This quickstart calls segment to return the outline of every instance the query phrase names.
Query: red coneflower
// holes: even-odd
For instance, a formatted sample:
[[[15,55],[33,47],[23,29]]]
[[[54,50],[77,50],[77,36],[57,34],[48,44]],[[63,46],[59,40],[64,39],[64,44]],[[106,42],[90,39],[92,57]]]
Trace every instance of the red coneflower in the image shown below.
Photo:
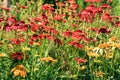
[[[100,2],[102,0],[83,0],[86,2]]]
[[[54,10],[53,6],[52,8],[50,4],[45,4],[42,6],[42,10],[53,11]]]
[[[12,44],[19,45],[23,42],[25,42],[25,40],[22,36],[22,38],[15,38],[10,40],[10,41]]]
[[[110,33],[111,31],[106,29],[106,27],[102,26],[104,27],[99,28],[98,33]]]
[[[68,30],[67,30],[63,32],[62,33],[64,37],[70,37],[72,34],[72,32]]]
[[[62,41],[60,39],[56,38],[55,40],[54,38],[54,42],[60,44],[58,45],[62,45]]]
[[[72,42],[68,42],[68,44],[75,47],[75,48],[82,49],[84,48],[82,44],[81,44],[77,41],[70,41]]]
[[[110,33],[111,32],[110,28],[109,30],[105,27],[107,26],[103,26],[100,28],[89,28],[89,30],[94,31],[99,34],[100,33]]]
[[[76,60],[78,64],[86,63],[88,61],[86,59],[82,58],[74,58],[75,62]]]
[[[22,52],[18,52],[14,53],[11,53],[10,55],[12,59],[22,60],[24,57],[25,56],[25,58],[28,58],[28,55],[24,55]]]

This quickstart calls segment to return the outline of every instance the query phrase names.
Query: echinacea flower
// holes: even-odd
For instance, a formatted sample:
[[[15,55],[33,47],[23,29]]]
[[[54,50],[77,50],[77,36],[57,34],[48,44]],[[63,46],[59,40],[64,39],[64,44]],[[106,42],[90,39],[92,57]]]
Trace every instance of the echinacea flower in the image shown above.
[[[75,47],[75,48],[82,49],[85,47],[77,41],[70,41],[72,42],[68,42],[68,44]]]
[[[110,42],[113,41],[113,42],[118,40],[119,39],[115,36],[113,36],[109,38]]]
[[[45,4],[42,6],[42,10],[51,11],[55,10],[54,9],[51,4]]]
[[[10,8],[2,7],[0,5],[0,9],[7,11],[8,11],[12,10]]]
[[[118,22],[115,22],[115,25],[119,27],[120,27],[120,21],[116,21]]]
[[[60,39],[56,38],[55,40],[54,38],[54,42],[60,44],[58,45],[62,45],[62,41]]]
[[[107,49],[111,46],[110,45],[109,43],[101,43],[103,44],[99,44],[98,47],[98,48],[102,48]]]
[[[110,33],[112,31],[108,30],[106,30],[108,29],[104,26],[103,25],[100,29],[99,27],[98,33]]]
[[[6,57],[7,55],[3,53],[0,53],[0,57]]]
[[[88,61],[84,58],[74,58],[75,62],[76,60],[78,64],[86,63]]]
[[[24,47],[21,49],[24,51],[30,51],[30,48]]]
[[[89,43],[89,38],[86,37],[86,33],[81,30],[77,30],[73,32],[72,33],[72,38],[75,40],[82,40],[87,43],[88,41]]]
[[[102,15],[101,19],[102,17],[102,20],[111,21],[112,19],[110,15],[111,14],[106,14]]]
[[[95,74],[96,76],[103,77],[104,73],[101,71],[96,71]]]
[[[113,58],[113,53],[107,53],[109,54],[105,54],[104,57],[108,59],[109,59]]]
[[[48,63],[49,62],[55,62],[56,64],[57,60],[52,58],[53,57],[47,57],[45,58],[40,58],[41,61],[44,61]]]
[[[74,0],[67,0],[67,2],[73,4],[71,3],[76,3],[76,1]]]
[[[11,40],[11,43],[14,44],[19,45],[24,42],[25,42],[25,40],[22,36],[22,38],[16,38]]]
[[[100,2],[102,0],[83,0],[86,2]]]
[[[120,44],[118,43],[113,43],[111,46],[115,48],[120,49]]]
[[[89,52],[87,55],[90,57],[97,57],[100,56],[96,53]]]
[[[110,9],[112,9],[110,8],[112,7],[107,4],[103,4],[99,7],[103,9],[105,8]]]
[[[13,73],[16,78],[16,76],[20,76],[24,78],[25,78],[27,74],[25,73],[27,73],[26,68],[22,65],[17,65],[17,66],[12,69],[11,69],[10,73]]]
[[[64,37],[70,37],[72,34],[72,32],[68,30],[67,30],[63,32],[62,33]]]
[[[25,58],[28,58],[28,55],[24,55],[22,52],[17,52],[15,53],[11,53],[11,55],[10,55],[12,59],[22,60],[24,57],[25,56]]]
[[[56,2],[57,6],[60,7],[64,7],[66,5],[62,2]]]
[[[88,51],[92,51],[93,49],[93,47],[84,46],[86,47],[84,48]]]
[[[84,66],[81,66],[80,70],[85,70],[86,68],[86,66],[82,65]]]
[[[109,30],[105,27],[107,26],[103,26],[100,28],[90,28],[88,29],[97,33],[97,34],[101,33],[105,33],[103,34],[107,33],[107,34],[111,32],[111,30]]]
[[[33,46],[39,46],[40,44],[40,42],[33,42]]]

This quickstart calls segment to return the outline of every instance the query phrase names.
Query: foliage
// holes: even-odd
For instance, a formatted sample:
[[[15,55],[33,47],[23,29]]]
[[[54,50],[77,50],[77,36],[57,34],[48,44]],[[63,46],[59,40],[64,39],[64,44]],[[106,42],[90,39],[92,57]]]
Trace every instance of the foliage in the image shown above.
[[[76,80],[120,80],[120,34],[120,16],[115,16],[113,11],[117,9],[117,7],[110,7],[117,5],[115,1],[109,3],[99,0],[77,0],[77,4],[75,0],[59,1],[55,3],[56,7],[48,2],[47,3],[42,0],[19,0],[16,4],[16,0],[11,0],[11,8],[0,7],[0,46],[0,79],[3,80],[71,80],[69,79]],[[117,10],[116,15],[119,15],[119,12]]]

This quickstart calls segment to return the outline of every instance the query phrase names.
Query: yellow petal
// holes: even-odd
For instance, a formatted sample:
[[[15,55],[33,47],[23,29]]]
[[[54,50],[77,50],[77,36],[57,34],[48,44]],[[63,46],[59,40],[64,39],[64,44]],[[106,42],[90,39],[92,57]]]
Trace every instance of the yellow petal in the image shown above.
[[[16,70],[16,66],[15,68],[11,69],[10,73],[11,73]]]
[[[82,66],[81,69],[81,70],[85,70],[86,68],[86,66]]]
[[[26,75],[26,71],[20,71],[20,76],[24,78],[25,78]]]
[[[87,55],[90,57],[97,57],[100,56],[96,53],[89,52]]]
[[[8,55],[1,53],[0,52],[0,57],[6,57]]]
[[[103,77],[104,73],[100,71],[96,71],[98,72],[95,72],[96,76]]]
[[[15,77],[19,75],[20,74],[20,70],[16,70],[15,69],[14,74]]]
[[[56,63],[57,61],[58,60],[53,59],[55,60],[53,60],[51,61]]]
[[[111,41],[115,41],[119,39],[115,36],[112,37],[108,39]]]
[[[25,51],[30,51],[30,48],[24,48],[23,46],[22,50]]]

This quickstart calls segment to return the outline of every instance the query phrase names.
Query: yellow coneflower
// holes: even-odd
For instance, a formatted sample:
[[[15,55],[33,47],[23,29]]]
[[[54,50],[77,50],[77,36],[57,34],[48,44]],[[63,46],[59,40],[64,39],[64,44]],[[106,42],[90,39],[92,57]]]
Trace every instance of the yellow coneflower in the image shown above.
[[[17,65],[17,66],[12,69],[11,69],[10,73],[14,72],[13,73],[15,77],[17,76],[20,76],[24,78],[26,77],[26,74],[27,72],[24,66],[22,65]]]
[[[87,46],[85,47],[87,51],[92,51],[93,49],[93,47],[89,47]]]
[[[103,77],[104,73],[101,71],[97,71],[95,72],[96,76]]]
[[[120,49],[120,44],[119,43],[115,43],[111,45],[113,46],[111,47],[114,47]]]
[[[24,51],[30,51],[30,48],[24,47],[21,49]]]
[[[118,37],[114,36],[112,37],[110,37],[109,40],[114,42],[115,41],[119,40],[118,39]]]
[[[87,55],[90,57],[97,57],[100,56],[96,53],[89,52]]]
[[[50,62],[57,62],[57,60],[52,58],[53,57],[49,57],[45,58],[40,58],[41,61]]]
[[[86,68],[87,67],[83,65],[83,67],[82,65],[80,70],[85,70]]]
[[[106,58],[113,58],[113,54],[111,53],[109,53],[103,56]]]
[[[6,57],[7,55],[3,53],[0,53],[0,57]]]
[[[108,43],[101,43],[103,44],[99,44],[98,47],[99,48],[105,48],[106,49],[110,47],[110,44]]]

